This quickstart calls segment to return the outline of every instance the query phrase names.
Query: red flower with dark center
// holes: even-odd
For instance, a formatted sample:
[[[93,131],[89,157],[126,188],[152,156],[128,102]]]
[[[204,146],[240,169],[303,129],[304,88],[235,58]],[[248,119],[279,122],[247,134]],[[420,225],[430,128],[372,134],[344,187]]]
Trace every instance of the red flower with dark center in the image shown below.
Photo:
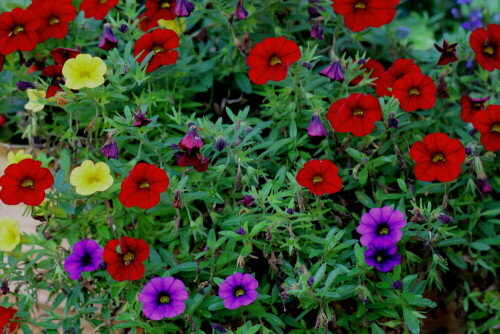
[[[382,113],[380,104],[377,98],[371,95],[359,93],[353,93],[346,99],[342,99],[332,104],[326,116],[330,122],[333,129],[338,132],[345,133],[350,132],[355,136],[364,136],[371,133],[375,127],[375,122],[382,118]]]
[[[459,175],[461,171],[461,166],[466,156],[465,149],[459,140],[450,138],[445,133],[434,133],[425,136],[423,140],[414,143],[410,149],[410,157],[415,161],[414,174],[417,179],[423,181],[432,181],[437,180],[440,182],[449,182],[455,180]]]
[[[500,150],[500,105],[489,105],[486,110],[481,110],[475,113],[472,122],[474,126],[481,134],[480,140],[486,150],[492,151],[496,151]]]
[[[157,168],[155,164],[138,163],[124,180],[121,185],[121,190],[119,194],[119,201],[126,207],[131,207],[138,206],[142,209],[149,209],[157,205],[160,201],[160,194],[167,190],[169,183],[169,179],[164,170]]]
[[[118,4],[119,0],[83,0],[80,5],[79,10],[85,12],[85,18],[93,18],[97,20],[101,20],[105,18],[105,17],[112,8]]]
[[[162,19],[167,20],[172,20],[177,17],[174,12],[176,5],[176,0],[147,0],[145,5],[146,7],[146,11],[138,17],[141,18],[146,17],[140,23],[141,30],[145,32],[153,28],[158,26],[158,20]]]
[[[54,183],[54,179],[51,173],[47,168],[41,167],[41,162],[30,159],[24,159],[18,163],[9,165],[5,170],[5,174],[0,179],[0,185],[2,188],[0,191],[0,198],[6,205],[15,205],[22,203],[31,206],[37,206],[41,204],[45,197],[45,190],[51,187]]]
[[[64,82],[62,71],[63,66],[61,65],[52,65],[45,67],[42,71],[42,76],[45,76],[51,78],[51,83],[47,89],[45,98],[49,98],[54,96],[57,92],[58,91],[62,91],[64,90],[60,87],[60,83],[64,84],[65,80]]]
[[[475,51],[477,61],[482,68],[488,71],[492,71],[495,69],[500,69],[500,25],[496,24],[488,24],[486,30],[483,28],[478,28],[473,31],[470,36],[469,41],[471,48]]]
[[[414,111],[418,109],[429,109],[433,107],[436,101],[436,94],[437,88],[433,80],[428,76],[420,74],[407,74],[396,82],[393,87],[393,95],[399,100],[401,108],[407,112]]]
[[[19,329],[20,325],[18,321],[19,319],[18,317],[14,317],[14,315],[18,312],[13,307],[5,308],[0,306],[0,333],[11,334],[16,333]]]
[[[150,252],[150,247],[143,239],[136,239],[126,236],[122,236],[120,240],[114,239],[109,241],[105,247],[103,254],[103,259],[107,264],[107,270],[113,279],[117,281],[126,281],[124,280],[134,281],[143,277],[144,276],[145,268],[143,262],[148,259]],[[120,247],[120,252],[116,251],[118,246]]]
[[[342,190],[342,179],[338,176],[339,168],[331,161],[326,159],[322,160],[315,159],[306,162],[301,170],[300,169],[296,176],[296,180],[300,186],[306,187],[315,195],[332,194]]]
[[[36,13],[29,9],[14,8],[11,12],[5,12],[0,15],[0,54],[6,55],[18,50],[23,51],[30,51],[35,48],[39,40],[37,29],[42,24],[42,20],[38,17]]]
[[[80,54],[80,51],[72,49],[66,48],[64,48],[60,47],[62,48],[57,48],[49,52],[54,60],[57,64],[63,66],[67,59],[75,58],[75,57]]]
[[[421,69],[415,64],[413,60],[409,59],[397,59],[393,64],[388,70],[381,74],[380,78],[377,81],[376,91],[377,95],[382,96],[392,96],[393,94],[391,90],[396,81],[400,79],[407,74],[413,73],[422,74]]]
[[[67,35],[69,24],[67,24],[76,17],[76,9],[69,0],[36,0],[28,7],[36,13],[38,17],[42,19],[42,22],[37,30],[39,37],[38,43],[42,43],[51,37],[57,39],[62,39]]]
[[[148,63],[146,71],[148,73],[152,72],[160,66],[164,66],[172,64],[176,62],[179,56],[177,50],[172,50],[179,46],[179,38],[173,30],[167,29],[157,29],[142,36],[135,42],[134,49],[134,57],[140,56],[136,59],[140,63],[151,52],[155,53]]]
[[[458,58],[456,52],[456,48],[458,44],[458,43],[449,44],[445,39],[443,43],[442,47],[436,44],[434,44],[435,48],[441,53],[441,55],[438,61],[438,65],[446,65],[452,62],[454,62],[458,61]]]
[[[248,74],[251,81],[256,84],[266,84],[269,80],[276,81],[280,81],[286,78],[290,66],[301,57],[301,53],[297,44],[293,41],[289,40],[284,37],[277,38],[266,38],[261,43],[257,43],[251,50],[246,62],[250,69]]]
[[[367,77],[371,79],[376,79],[368,86],[376,87],[381,76],[383,72],[384,74],[385,69],[383,65],[377,61],[373,59],[370,59],[360,68],[366,71],[362,74],[351,80],[350,84],[355,85],[359,84],[363,78],[363,77]]]
[[[345,25],[351,30],[355,32],[361,31],[368,27],[379,27],[390,22],[394,19],[396,12],[395,7],[399,4],[400,0],[333,0],[333,6],[335,13],[343,15]]]
[[[472,99],[469,95],[463,95],[460,100],[460,104],[462,109],[461,112],[461,117],[464,122],[472,122],[475,114],[477,111],[484,110],[484,103],[490,99],[490,97],[476,99]]]

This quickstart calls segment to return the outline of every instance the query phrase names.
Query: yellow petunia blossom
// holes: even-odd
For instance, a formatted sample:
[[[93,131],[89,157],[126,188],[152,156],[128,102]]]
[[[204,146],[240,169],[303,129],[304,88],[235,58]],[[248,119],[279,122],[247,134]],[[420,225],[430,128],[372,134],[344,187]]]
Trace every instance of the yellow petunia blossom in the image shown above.
[[[24,106],[26,110],[28,110],[33,112],[37,112],[42,111],[45,105],[46,104],[42,101],[45,99],[45,95],[46,95],[45,91],[33,89],[27,89],[27,93],[29,100],[29,102]]]
[[[20,231],[16,220],[6,217],[0,217],[0,251],[10,251],[14,249],[20,242]]]
[[[113,183],[113,178],[110,174],[110,168],[106,163],[102,162],[95,164],[90,160],[85,160],[81,166],[76,168],[71,172],[70,179],[71,184],[76,187],[76,193],[82,195],[90,195],[98,191],[106,191]]]
[[[186,29],[186,20],[182,18],[177,18],[172,20],[168,20],[162,19],[158,20],[158,25],[162,28],[173,30],[176,34],[180,36]]]
[[[25,159],[31,159],[34,157],[30,154],[24,153],[25,151],[21,149],[15,153],[12,151],[9,152],[7,156],[9,164],[15,164]]]
[[[100,86],[104,83],[104,76],[107,70],[107,66],[101,58],[92,56],[88,54],[80,54],[74,58],[67,60],[64,64],[62,71],[66,81],[66,87],[73,89],[80,89],[84,87],[93,88]]]

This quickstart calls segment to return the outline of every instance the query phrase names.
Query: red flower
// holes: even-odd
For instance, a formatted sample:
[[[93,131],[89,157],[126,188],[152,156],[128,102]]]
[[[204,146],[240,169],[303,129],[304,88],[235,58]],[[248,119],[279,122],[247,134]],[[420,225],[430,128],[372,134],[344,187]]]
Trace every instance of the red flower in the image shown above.
[[[433,80],[428,76],[414,73],[412,74],[407,74],[396,82],[393,87],[393,95],[399,100],[401,108],[407,112],[419,109],[429,109],[433,107],[436,101],[436,94],[437,88]]]
[[[138,17],[141,18],[146,17],[140,23],[141,30],[145,32],[153,28],[158,26],[158,20],[162,19],[167,20],[172,20],[177,17],[174,13],[175,8],[176,4],[176,0],[146,0],[146,11]]]
[[[54,183],[54,179],[51,173],[47,168],[41,167],[41,162],[30,159],[24,159],[18,163],[9,165],[5,170],[5,174],[0,179],[0,185],[2,188],[0,191],[0,198],[6,205],[16,205],[22,202],[27,205],[33,206],[37,206],[41,204],[45,197],[45,190],[51,187]]]
[[[177,164],[182,167],[192,166],[199,172],[203,172],[207,170],[209,165],[209,159],[202,155],[198,148],[194,148],[181,153],[177,154],[178,158]]]
[[[127,280],[134,281],[143,277],[145,270],[144,261],[148,259],[150,251],[149,245],[143,239],[136,239],[126,236],[122,236],[120,240],[114,239],[109,241],[105,247],[103,255],[103,259],[107,264],[107,270],[113,279],[117,281],[123,281]],[[120,246],[120,253],[117,252],[117,247]]]
[[[382,118],[382,113],[380,104],[377,98],[371,95],[359,93],[353,93],[346,99],[342,99],[332,104],[326,116],[330,122],[333,129],[338,132],[345,133],[350,132],[355,136],[364,136],[371,133],[375,127],[375,122]]]
[[[472,122],[475,114],[477,111],[484,110],[484,106],[485,102],[489,100],[490,97],[483,98],[477,99],[473,99],[470,97],[466,95],[465,95],[461,97],[460,101],[461,109],[462,107],[461,113],[461,117],[464,122]]]
[[[472,121],[474,126],[481,134],[480,140],[486,150],[492,151],[496,151],[500,150],[500,105],[489,105],[486,110],[481,110],[475,113]]]
[[[322,160],[315,159],[306,162],[301,170],[297,173],[296,178],[298,184],[309,189],[314,195],[332,194],[341,190],[342,186],[342,180],[338,175],[338,167],[331,161],[326,159]]]
[[[368,27],[379,27],[390,22],[394,19],[396,12],[395,8],[400,0],[333,0],[333,6],[335,13],[339,14],[344,16],[344,22],[349,29],[355,32],[361,31]]]
[[[85,18],[93,18],[97,20],[102,20],[108,13],[112,8],[118,4],[119,0],[83,0],[80,5],[79,10],[85,12]]]
[[[36,0],[28,7],[33,10],[42,21],[37,30],[39,38],[38,43],[42,43],[51,37],[53,38],[60,39],[64,38],[67,34],[69,25],[68,23],[76,17],[76,9],[69,0]]]
[[[19,318],[13,316],[18,312],[13,307],[5,308],[0,306],[0,333],[12,334],[17,332],[20,326],[19,321],[18,323]]]
[[[80,52],[80,51],[72,49],[60,47],[53,50],[50,53],[52,57],[57,64],[62,66],[68,59],[74,58],[81,53]]]
[[[446,65],[452,62],[454,62],[458,61],[458,58],[456,52],[456,46],[459,44],[457,43],[450,44],[445,40],[444,39],[442,47],[436,44],[434,44],[435,48],[441,53],[441,55],[438,61],[438,65]]]
[[[414,61],[410,59],[397,59],[389,69],[382,74],[377,82],[376,91],[377,95],[382,96],[392,96],[392,88],[396,81],[400,79],[407,74],[414,73],[420,74],[422,73],[418,65],[414,64]]]
[[[385,69],[383,65],[377,61],[373,59],[369,59],[368,61],[364,63],[361,67],[361,69],[365,70],[364,73],[351,80],[350,84],[355,85],[359,84],[363,78],[363,77],[367,77],[371,79],[376,79],[369,86],[376,87],[381,76],[383,72],[384,74]]]
[[[35,48],[39,40],[37,30],[42,22],[37,16],[36,13],[29,9],[14,8],[11,12],[5,12],[0,15],[0,54],[6,55],[18,50],[23,51],[30,51]]]
[[[5,55],[1,54],[0,55],[0,73],[3,69],[5,60]]]
[[[140,54],[137,60],[139,63],[151,52],[155,53],[150,60],[146,70],[147,73],[152,72],[160,66],[164,66],[172,64],[176,62],[178,58],[178,50],[172,50],[179,46],[179,38],[173,30],[167,29],[157,29],[142,36],[135,42],[134,49],[134,56],[136,57]]]
[[[415,176],[418,180],[425,181],[432,181],[437,180],[441,182],[449,182],[455,180],[459,175],[461,171],[461,165],[466,156],[465,149],[459,140],[450,138],[445,133],[434,133],[425,136],[423,140],[414,143],[410,149],[410,156],[416,163],[414,169]]]
[[[290,65],[299,59],[301,55],[300,49],[296,43],[283,37],[277,38],[266,38],[261,43],[257,43],[250,52],[246,62],[250,69],[248,74],[251,81],[257,84],[266,84],[269,80],[276,81],[280,81],[286,78]]]
[[[500,25],[494,24],[488,24],[486,30],[483,28],[478,28],[473,31],[470,36],[469,41],[471,48],[475,51],[477,61],[482,68],[488,71],[492,71],[495,69],[500,69]]]
[[[164,192],[168,187],[169,183],[169,179],[164,170],[157,168],[155,164],[138,163],[124,180],[121,185],[121,190],[119,194],[119,201],[126,207],[131,207],[138,206],[142,209],[148,209],[157,205],[160,200],[160,194]]]
[[[62,91],[64,90],[60,87],[60,83],[64,83],[64,81],[62,71],[63,66],[61,65],[52,65],[45,67],[42,72],[42,76],[50,77],[52,79],[51,83],[47,89],[45,98],[49,98],[54,96],[57,92],[58,91]]]

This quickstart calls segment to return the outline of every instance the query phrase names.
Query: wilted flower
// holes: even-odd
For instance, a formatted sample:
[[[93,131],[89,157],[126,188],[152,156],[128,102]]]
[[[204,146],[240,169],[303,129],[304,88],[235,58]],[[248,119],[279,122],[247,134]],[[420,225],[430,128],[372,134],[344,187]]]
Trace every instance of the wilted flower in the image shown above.
[[[440,59],[439,57],[438,65],[445,65],[454,62],[458,61],[458,58],[456,52],[457,43],[447,44],[449,43],[445,40],[444,39],[442,46],[435,44],[434,45],[437,51],[441,53]]]
[[[438,221],[439,221],[444,224],[448,224],[452,222],[453,222],[453,218],[445,214],[442,213],[437,217]]]
[[[108,136],[108,138],[105,144],[101,147],[100,152],[107,158],[118,159],[118,147],[116,141],[110,136]]]
[[[295,210],[292,208],[288,208],[286,211],[287,213],[291,215],[295,213]]]
[[[136,114],[133,115],[134,119],[134,121],[132,125],[135,127],[142,127],[148,125],[152,120],[145,117],[145,112],[144,114],[140,108],[139,108]]]
[[[481,192],[481,193],[485,194],[486,193],[493,192],[493,190],[491,186],[486,178],[480,178],[479,180],[478,178],[477,185],[478,187]]]
[[[258,295],[256,290],[259,285],[257,280],[253,276],[249,274],[235,273],[235,274],[228,276],[224,282],[219,285],[219,297],[223,299],[224,306],[228,309],[236,309],[242,306],[247,306],[254,302]]]
[[[231,23],[234,17],[238,20],[243,20],[247,19],[248,15],[248,13],[244,6],[243,0],[238,0],[236,8],[232,14],[231,15],[230,19]]]
[[[239,201],[239,203],[241,203],[248,207],[250,207],[254,205],[254,197],[250,195],[244,195],[242,200]]]
[[[320,6],[316,4],[320,1],[318,0],[309,0],[310,5],[308,9],[308,13],[310,18],[311,19],[319,17],[321,14],[318,12],[321,11],[325,11],[325,8],[321,6]]]
[[[312,286],[313,285],[315,281],[313,276],[309,276],[307,281],[308,285]]]
[[[35,84],[31,82],[21,81],[20,81],[16,83],[16,86],[22,91],[24,91],[28,89],[35,89]]]
[[[316,20],[313,24],[311,28],[310,35],[313,38],[320,39],[320,40],[324,39],[323,30],[322,25],[321,27],[321,22],[320,20]]]
[[[227,333],[227,329],[216,323],[212,323],[212,326],[214,329],[215,330],[222,334],[223,334]]]
[[[308,62],[304,61],[303,60],[300,64],[307,69],[310,70],[312,69],[312,64]]]
[[[204,143],[202,139],[199,135],[195,128],[195,126],[191,126],[191,128],[188,133],[184,136],[182,140],[180,141],[179,146],[182,150],[190,151],[195,148],[200,148],[202,147]]]
[[[388,119],[388,126],[389,128],[393,128],[397,129],[398,128],[399,120],[395,117],[395,113],[393,112],[391,112]]]
[[[112,30],[111,24],[107,23],[105,24],[104,25],[104,31],[99,44],[98,47],[102,49],[107,51],[111,49],[116,48],[118,43],[118,39],[115,36]]]
[[[309,125],[307,128],[309,137],[325,137],[328,135],[327,131],[322,122],[320,118],[317,114],[318,113],[314,113],[311,120]]]
[[[344,76],[342,68],[340,61],[337,60],[321,71],[319,74],[330,79],[330,82],[336,81],[340,81],[341,83],[344,79]]]

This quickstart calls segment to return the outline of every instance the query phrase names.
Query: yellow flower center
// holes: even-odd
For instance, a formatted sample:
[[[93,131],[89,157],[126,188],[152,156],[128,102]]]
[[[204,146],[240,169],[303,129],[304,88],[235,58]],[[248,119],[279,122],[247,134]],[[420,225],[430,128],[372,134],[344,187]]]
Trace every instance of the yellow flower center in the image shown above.
[[[160,52],[164,52],[165,51],[163,47],[159,46],[155,46],[152,50],[154,52],[154,56],[155,55]]]
[[[34,188],[34,181],[28,178],[28,179],[23,180],[21,184],[21,187],[24,188],[28,188],[28,187],[32,189]]]
[[[366,6],[363,2],[359,1],[361,2],[357,2],[355,5],[355,9],[365,9],[366,7]]]
[[[235,296],[238,297],[245,295],[245,291],[242,289],[240,288],[235,291]]]
[[[494,55],[495,51],[494,53],[494,48],[491,46],[490,45],[486,46],[483,50],[483,53],[490,55]]]
[[[354,110],[352,114],[354,116],[362,116],[364,115],[364,111],[362,109],[358,108]]]
[[[451,53],[455,52],[454,48],[448,48],[448,50],[447,48],[445,52],[447,53]]]
[[[441,153],[438,153],[434,154],[432,158],[432,162],[436,163],[439,162],[445,162],[446,160],[445,156]]]
[[[92,175],[88,180],[89,183],[97,183],[101,182],[100,178],[98,176],[94,175]]]
[[[166,295],[162,296],[161,296],[159,300],[160,302],[160,303],[164,304],[168,304],[170,301],[170,297]]]
[[[386,227],[384,227],[380,229],[379,234],[380,235],[388,235],[389,233],[389,229]]]
[[[150,186],[149,182],[147,181],[143,181],[139,184],[139,188],[142,189],[149,188]]]
[[[475,103],[474,105],[473,103],[473,108],[479,110],[483,107],[482,106],[480,103]]]
[[[52,17],[49,21],[49,25],[57,24],[60,23],[59,19],[55,17]]]
[[[81,78],[90,78],[90,73],[87,71],[82,71],[84,72],[80,72],[80,74],[79,74]]]
[[[99,0],[100,3],[103,4],[107,3],[107,0]]]
[[[409,94],[410,96],[414,95],[418,95],[417,96],[421,94],[419,90],[420,89],[415,88],[413,88],[409,90]]]
[[[316,184],[322,182],[324,180],[323,177],[319,176],[315,176],[313,179],[313,184]]]
[[[497,123],[493,124],[490,130],[493,133],[500,133],[500,123]]]
[[[382,260],[382,256],[378,255],[376,258],[377,262],[381,262]]]
[[[20,32],[24,31],[24,28],[21,26],[17,26],[12,30],[12,34],[15,35],[16,35]]]
[[[130,265],[131,261],[133,261],[135,257],[133,253],[131,252],[127,252],[123,257],[123,261],[124,261],[126,266]]]
[[[170,8],[171,6],[169,2],[166,1],[161,3],[161,8]]]
[[[282,64],[282,62],[280,58],[276,56],[272,56],[269,62],[270,65],[273,66],[280,64]]]

